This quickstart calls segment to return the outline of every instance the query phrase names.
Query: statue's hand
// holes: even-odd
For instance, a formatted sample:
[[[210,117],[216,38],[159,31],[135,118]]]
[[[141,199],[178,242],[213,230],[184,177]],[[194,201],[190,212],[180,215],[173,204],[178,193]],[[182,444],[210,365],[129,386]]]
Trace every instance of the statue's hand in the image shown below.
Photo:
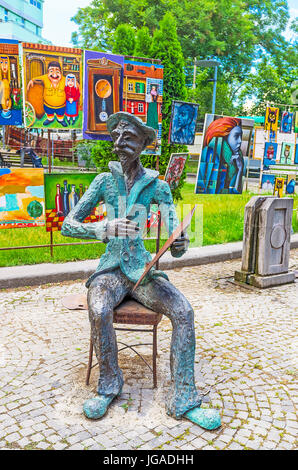
[[[106,231],[108,238],[111,237],[128,238],[126,237],[132,238],[136,237],[140,230],[137,223],[134,222],[125,218],[117,218],[113,220],[108,222],[107,225]]]
[[[180,237],[175,240],[171,246],[171,252],[172,256],[177,257],[181,257],[187,250],[189,246],[190,241],[188,236],[186,232],[182,232]]]

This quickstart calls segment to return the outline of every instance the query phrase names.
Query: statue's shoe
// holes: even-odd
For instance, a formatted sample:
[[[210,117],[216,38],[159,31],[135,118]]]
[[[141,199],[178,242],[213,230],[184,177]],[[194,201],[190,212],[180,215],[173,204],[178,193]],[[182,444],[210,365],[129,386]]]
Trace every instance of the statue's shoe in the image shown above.
[[[189,420],[203,428],[208,430],[212,430],[216,429],[221,426],[221,418],[218,410],[201,408],[197,407],[190,410],[183,415]]]
[[[108,397],[103,395],[99,395],[99,396],[89,399],[85,401],[83,407],[83,411],[86,417],[90,419],[98,419],[102,418],[107,411],[109,405],[112,401],[114,397]]]

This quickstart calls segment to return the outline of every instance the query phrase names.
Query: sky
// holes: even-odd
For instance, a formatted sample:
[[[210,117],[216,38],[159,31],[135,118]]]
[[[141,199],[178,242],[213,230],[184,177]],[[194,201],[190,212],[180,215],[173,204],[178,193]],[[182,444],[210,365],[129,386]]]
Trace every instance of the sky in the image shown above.
[[[90,0],[45,0],[44,5],[44,20],[43,37],[51,41],[53,45],[72,47],[71,38],[72,31],[76,31],[76,24],[70,20],[72,16],[74,16],[79,8],[85,7],[92,2]],[[297,0],[288,0],[291,18],[294,18],[298,16]],[[288,29],[285,34],[286,38],[290,40],[290,33]]]

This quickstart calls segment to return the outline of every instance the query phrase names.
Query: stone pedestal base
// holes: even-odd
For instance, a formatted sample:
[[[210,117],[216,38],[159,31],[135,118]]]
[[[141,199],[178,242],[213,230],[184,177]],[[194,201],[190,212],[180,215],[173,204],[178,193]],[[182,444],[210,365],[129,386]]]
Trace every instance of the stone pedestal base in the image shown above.
[[[264,276],[257,275],[248,273],[244,271],[235,271],[235,281],[251,285],[255,287],[262,288],[267,288],[290,283],[295,282],[295,272],[291,271],[286,273]]]

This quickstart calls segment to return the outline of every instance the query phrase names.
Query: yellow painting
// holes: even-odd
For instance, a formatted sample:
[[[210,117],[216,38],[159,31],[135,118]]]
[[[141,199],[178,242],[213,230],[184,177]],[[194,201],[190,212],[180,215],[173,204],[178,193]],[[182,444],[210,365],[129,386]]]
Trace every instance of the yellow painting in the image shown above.
[[[0,168],[0,229],[11,228],[17,228],[39,226],[45,224],[44,209],[44,175],[42,169],[4,168]]]

